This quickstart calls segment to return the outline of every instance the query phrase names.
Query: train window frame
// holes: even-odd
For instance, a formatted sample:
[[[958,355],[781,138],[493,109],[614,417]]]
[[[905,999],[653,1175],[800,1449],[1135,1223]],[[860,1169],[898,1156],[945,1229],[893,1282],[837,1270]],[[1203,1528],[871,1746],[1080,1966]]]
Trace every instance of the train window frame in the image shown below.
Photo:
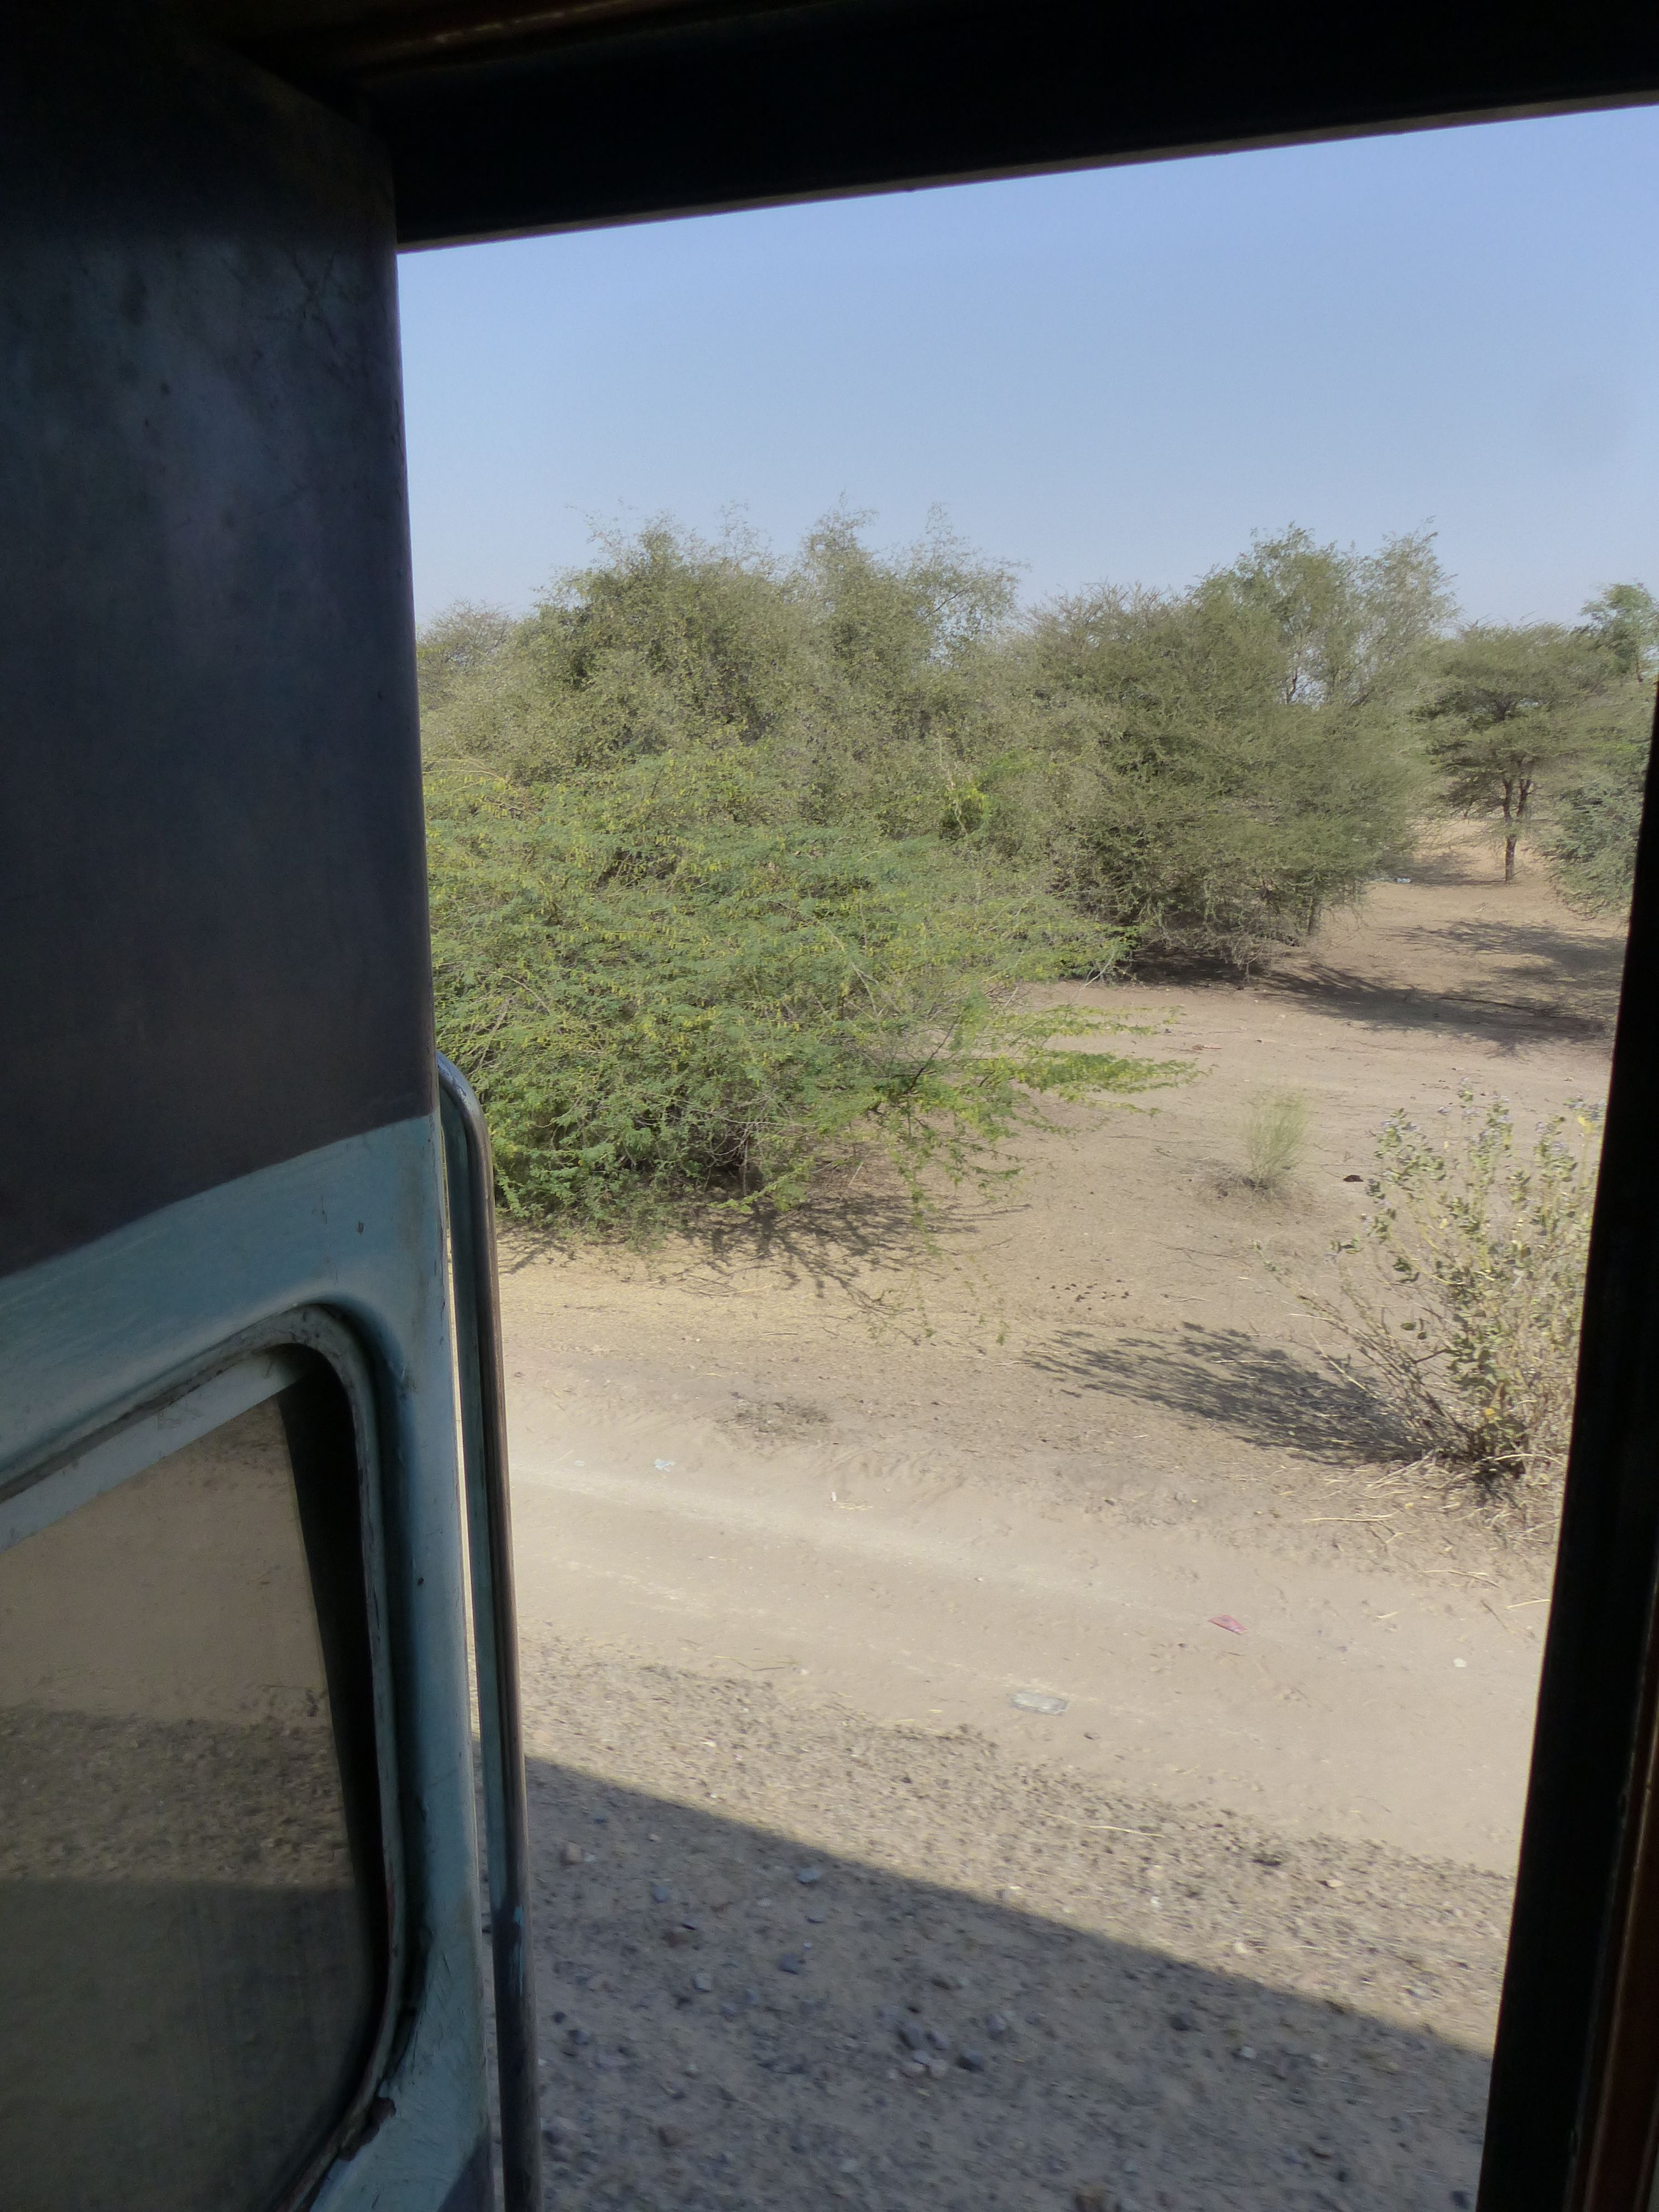
[[[337,1715],[332,1735],[347,1796],[368,1785],[375,1813],[372,1865],[380,1893],[366,1900],[375,1915],[380,1988],[372,2032],[351,2096],[270,2203],[270,2212],[296,2212],[311,2201],[332,2166],[368,2139],[381,2116],[382,2085],[395,2058],[396,2036],[408,2004],[409,1948],[392,1645],[385,1482],[374,1368],[356,1334],[337,1315],[309,1304],[289,1310],[226,1340],[204,1358],[149,1382],[27,1461],[0,1468],[0,1554],[293,1387],[325,1373],[339,1389],[349,1415],[356,1480],[355,1517],[368,1678],[367,1717],[373,1737],[373,1772],[347,1762],[351,1749]]]

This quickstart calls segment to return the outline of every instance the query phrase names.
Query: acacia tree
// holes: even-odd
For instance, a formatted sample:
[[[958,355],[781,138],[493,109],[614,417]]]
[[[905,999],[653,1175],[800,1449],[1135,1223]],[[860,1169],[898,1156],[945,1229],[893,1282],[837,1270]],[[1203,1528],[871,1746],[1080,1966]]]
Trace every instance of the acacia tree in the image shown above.
[[[1206,580],[1206,589],[1226,594],[1243,608],[1267,619],[1279,640],[1278,684],[1285,704],[1361,708],[1398,695],[1420,672],[1425,648],[1444,636],[1458,614],[1451,585],[1434,550],[1434,533],[1425,529],[1386,539],[1376,554],[1318,542],[1305,527],[1293,524],[1276,536],[1256,535],[1248,553]]]
[[[1659,603],[1647,588],[1638,582],[1612,584],[1583,607],[1587,631],[1615,662],[1622,674],[1651,680],[1659,670]]]
[[[1506,884],[1515,879],[1517,845],[1532,822],[1541,784],[1583,762],[1597,747],[1621,673],[1617,659],[1594,630],[1541,623],[1516,626],[1473,624],[1443,651],[1430,696],[1418,711],[1429,726],[1430,755],[1443,774],[1450,802],[1466,812],[1501,817]]]
[[[1029,629],[1024,653],[1031,702],[1025,757],[1045,760],[1050,826],[1048,844],[1060,883],[1084,908],[1137,931],[1145,951],[1215,956],[1246,967],[1268,946],[1305,936],[1328,903],[1358,895],[1386,855],[1408,841],[1422,795],[1421,749],[1408,711],[1453,609],[1449,589],[1426,533],[1389,540],[1374,555],[1325,544],[1293,526],[1182,592],[1102,586],[1041,609]],[[1012,811],[1000,783],[990,832],[1006,835]]]
[[[495,607],[464,600],[453,605],[422,629],[417,641],[416,660],[421,706],[425,709],[447,701],[463,683],[505,653],[517,626],[512,616]]]

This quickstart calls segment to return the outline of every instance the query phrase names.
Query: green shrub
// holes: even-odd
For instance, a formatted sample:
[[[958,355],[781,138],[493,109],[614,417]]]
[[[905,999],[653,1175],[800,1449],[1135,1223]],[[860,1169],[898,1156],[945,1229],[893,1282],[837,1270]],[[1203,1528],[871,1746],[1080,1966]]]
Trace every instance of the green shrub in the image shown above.
[[[1568,903],[1580,912],[1595,915],[1621,914],[1628,908],[1633,887],[1637,845],[1648,772],[1649,744],[1644,732],[1641,740],[1614,749],[1589,772],[1572,780],[1558,797],[1553,816],[1540,840],[1557,887]]]
[[[647,1224],[690,1197],[781,1210],[799,1202],[823,1169],[873,1144],[895,1164],[919,1208],[930,1176],[993,1172],[996,1147],[1014,1127],[1041,1115],[1040,1097],[1133,1092],[1176,1074],[1149,1061],[1081,1048],[1114,1024],[1100,1016],[1025,1005],[1023,984],[1110,965],[1118,948],[1109,933],[938,838],[893,841],[832,829],[710,818],[702,764],[681,761],[631,769],[529,805],[503,779],[453,772],[428,779],[436,1005],[441,1042],[475,1082],[490,1119],[501,1193],[525,1218]]]
[[[1393,540],[1375,557],[1317,544],[1295,529],[1179,594],[1105,588],[1059,603],[1038,617],[1027,650],[1032,744],[1048,761],[1049,842],[1061,884],[1078,902],[1135,933],[1142,949],[1179,955],[1211,954],[1247,969],[1267,949],[1310,933],[1327,905],[1358,896],[1387,854],[1407,846],[1427,792],[1410,708],[1427,652],[1450,611],[1443,578],[1426,538]]]
[[[1250,1102],[1246,1115],[1244,1135],[1246,1164],[1245,1181],[1250,1188],[1265,1196],[1278,1195],[1292,1177],[1305,1155],[1310,1124],[1310,1110],[1305,1094],[1291,1088],[1263,1092]]]
[[[1457,1120],[1438,1141],[1399,1112],[1382,1128],[1368,1193],[1374,1208],[1356,1237],[1335,1248],[1340,1284],[1336,1299],[1306,1297],[1303,1303],[1349,1340],[1369,1381],[1427,1464],[1474,1484],[1489,1496],[1520,1502],[1555,1482],[1565,1466],[1575,1383],[1583,1279],[1599,1143],[1600,1109],[1576,1103],[1540,1124],[1529,1144],[1518,1139],[1505,1101],[1479,1102],[1467,1087],[1458,1094]]]
[[[927,1174],[993,1172],[999,1146],[1044,1097],[1134,1091],[1172,1072],[1079,1046],[1097,1021],[1036,1009],[1027,985],[1120,969],[1141,945],[1249,960],[1360,884],[1408,826],[1412,772],[1401,751],[1402,673],[1440,602],[1427,543],[1407,540],[1370,562],[1291,533],[1182,595],[1101,595],[1022,625],[1009,571],[979,559],[936,523],[918,544],[882,557],[837,514],[786,565],[741,534],[710,545],[662,523],[605,543],[594,565],[559,580],[526,620],[463,605],[427,628],[420,645],[440,1043],[475,1080],[491,1116],[503,1194],[526,1216],[635,1222],[699,1194],[736,1206],[795,1204],[820,1170],[877,1141],[919,1198]]]

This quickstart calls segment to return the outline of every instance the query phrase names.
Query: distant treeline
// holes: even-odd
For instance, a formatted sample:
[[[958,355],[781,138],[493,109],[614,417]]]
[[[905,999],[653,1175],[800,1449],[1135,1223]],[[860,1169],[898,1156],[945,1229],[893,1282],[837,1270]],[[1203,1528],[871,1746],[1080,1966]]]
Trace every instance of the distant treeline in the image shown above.
[[[778,1207],[878,1140],[920,1200],[929,1166],[987,1170],[1002,1137],[1048,1095],[1140,1088],[1167,1073],[1065,1034],[1098,1024],[1035,1009],[1022,984],[1110,975],[1137,957],[1250,964],[1405,857],[1426,815],[1449,807],[1492,817],[1510,843],[1534,836],[1571,897],[1604,907],[1626,896],[1651,702],[1659,610],[1639,586],[1613,586],[1574,626],[1459,627],[1452,594],[1425,533],[1361,555],[1288,530],[1180,593],[1103,587],[1021,614],[1013,576],[939,529],[897,555],[872,550],[855,518],[831,515],[787,562],[741,537],[712,545],[664,524],[609,541],[523,620],[463,605],[427,627],[420,645],[441,1041],[477,1081],[492,1115],[505,1197],[528,1216],[638,1221],[694,1194]]]

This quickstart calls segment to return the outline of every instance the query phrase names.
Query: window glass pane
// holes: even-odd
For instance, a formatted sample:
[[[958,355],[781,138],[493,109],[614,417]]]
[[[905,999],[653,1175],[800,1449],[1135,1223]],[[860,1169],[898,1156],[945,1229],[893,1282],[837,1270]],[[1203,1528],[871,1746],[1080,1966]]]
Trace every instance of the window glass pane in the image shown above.
[[[344,1788],[333,1713],[367,1687],[360,1624],[329,1592],[362,1585],[361,1565],[340,1572],[341,1492],[348,1547],[356,1547],[356,1480],[319,1446],[341,1423],[317,1420],[319,1395],[340,1399],[333,1382],[301,1385],[265,1401],[0,1554],[0,2130],[9,2212],[266,2208],[298,2174],[353,2095],[374,2029],[382,1972],[378,1879]]]

